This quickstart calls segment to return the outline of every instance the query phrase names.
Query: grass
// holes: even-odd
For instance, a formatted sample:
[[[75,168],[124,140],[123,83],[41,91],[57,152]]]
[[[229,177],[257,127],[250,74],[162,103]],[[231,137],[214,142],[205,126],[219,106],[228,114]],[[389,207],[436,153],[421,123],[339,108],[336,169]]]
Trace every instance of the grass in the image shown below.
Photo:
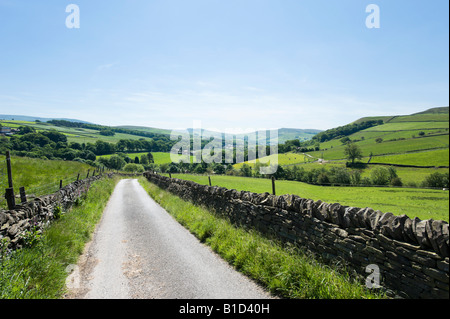
[[[316,200],[320,200],[330,203],[339,203],[343,205],[363,208],[367,207],[384,212],[390,212],[396,215],[400,215],[404,214],[412,218],[417,217],[423,220],[432,218],[436,220],[440,220],[449,221],[449,192],[447,191],[425,189],[405,188],[375,187],[328,187],[312,185],[304,183],[292,181],[276,181],[276,188],[277,195],[288,194],[293,194],[305,198]],[[232,176],[223,176],[215,175],[211,176],[212,184],[230,189],[244,190],[259,193],[272,192],[270,179],[249,178]],[[172,174],[172,177],[193,181],[200,184],[209,185],[208,176],[182,174]]]
[[[413,122],[401,122],[403,121],[394,122],[395,120],[386,124],[381,125],[372,127],[365,130],[366,132],[377,131],[396,131],[407,130],[430,129],[435,129],[448,128],[450,123],[444,121],[438,122],[432,121],[428,122],[422,121],[424,122],[411,121]]]
[[[428,166],[449,166],[449,149],[443,149],[441,150],[437,150],[420,152],[414,153],[400,154],[385,156],[379,156],[373,157],[371,162],[382,163],[401,164],[405,165]]]
[[[20,187],[25,187],[27,195],[32,195],[39,196],[54,193],[59,189],[60,180],[63,180],[63,185],[66,185],[76,180],[79,172],[81,178],[85,178],[89,169],[92,172],[94,168],[86,164],[78,162],[57,160],[47,160],[22,157],[11,157],[13,185],[17,195]],[[6,163],[5,156],[0,156],[0,184],[2,188],[6,188],[7,184]]]
[[[319,264],[311,255],[303,252],[291,246],[284,247],[279,243],[264,237],[255,231],[248,231],[234,226],[229,222],[207,211],[161,189],[141,177],[139,181],[149,194],[179,222],[188,229],[204,243],[208,245],[238,270],[257,281],[273,293],[284,298],[321,299],[369,299],[382,297],[370,291],[343,271],[332,267]]]
[[[89,241],[94,230],[102,215],[104,209],[118,179],[102,179],[92,184],[88,193],[78,206],[72,208],[55,221],[43,232],[42,237],[33,247],[24,248],[17,251],[0,263],[0,299],[57,299],[62,297],[65,292],[65,282],[68,275],[66,271],[67,266],[77,263],[78,258],[83,251],[85,243]]]
[[[278,161],[278,165],[286,166],[284,165],[291,165],[307,163],[313,160],[309,157],[303,154],[289,152],[289,153],[280,154],[276,154],[264,157],[264,160],[262,161],[258,159],[245,162],[246,163],[244,164],[249,164],[251,165],[256,163],[261,162],[269,164],[274,163],[274,161]],[[240,169],[243,165],[244,163],[238,163],[234,165],[233,165],[235,169]]]

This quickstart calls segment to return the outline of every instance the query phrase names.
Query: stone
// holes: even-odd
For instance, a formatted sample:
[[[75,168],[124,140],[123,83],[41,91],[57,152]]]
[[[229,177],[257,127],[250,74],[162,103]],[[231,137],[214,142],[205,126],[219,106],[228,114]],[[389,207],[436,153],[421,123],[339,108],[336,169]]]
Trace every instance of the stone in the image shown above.
[[[370,228],[373,230],[379,230],[378,225],[380,219],[383,214],[381,211],[377,210],[378,211],[374,211],[369,217],[370,224]]]
[[[314,211],[314,217],[320,220],[321,221],[325,221],[328,216],[328,204],[326,203],[321,203],[317,210]]]
[[[444,283],[448,283],[449,281],[449,276],[446,272],[432,268],[424,268],[423,270],[425,274],[435,279]]]
[[[344,210],[342,206],[343,205],[337,204],[339,203],[335,203],[330,206],[329,211],[331,220],[330,221],[334,224],[339,225],[341,224],[341,220],[340,216],[344,214]]]
[[[443,227],[446,223],[443,221],[429,220],[426,226],[426,231],[428,239],[432,246],[435,252],[439,253],[442,257],[449,257],[449,248],[446,243],[446,239],[444,234]]]
[[[342,238],[347,238],[349,236],[348,232],[345,231],[345,230],[338,228],[332,228],[331,231],[337,235]]]
[[[438,261],[437,264],[437,268],[443,271],[448,273],[449,271],[449,263],[444,261]]]
[[[423,248],[429,248],[432,246],[431,245],[428,240],[428,238],[426,232],[426,227],[427,221],[420,221],[415,223],[415,231],[416,239],[419,245]]]
[[[409,219],[407,215],[400,215],[402,216],[397,216],[392,219],[389,225],[391,226],[391,231],[393,239],[400,240],[404,240],[403,232],[404,226],[406,220]]]
[[[405,241],[410,242],[416,242],[416,239],[414,234],[413,225],[413,221],[409,218],[408,217],[405,221],[403,230],[403,234]]]
[[[18,233],[20,230],[19,225],[17,224],[12,225],[8,230],[8,234],[12,237],[15,237]]]
[[[391,213],[388,212],[388,213],[383,214],[379,219],[378,223],[377,228],[378,229],[382,230],[382,227],[388,225],[391,219],[393,219],[395,216]]]
[[[359,211],[359,208],[355,207],[346,207],[345,210],[343,217],[343,225],[341,225],[345,228],[353,227],[357,227],[357,225],[354,221],[356,213]]]

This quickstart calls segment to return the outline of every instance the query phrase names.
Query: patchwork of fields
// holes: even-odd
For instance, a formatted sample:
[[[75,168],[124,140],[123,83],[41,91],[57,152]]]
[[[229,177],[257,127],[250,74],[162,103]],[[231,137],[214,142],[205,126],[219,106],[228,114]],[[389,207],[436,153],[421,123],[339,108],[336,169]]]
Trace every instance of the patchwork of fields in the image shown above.
[[[404,116],[399,116],[368,118],[359,120],[382,119],[384,124],[369,128],[347,136],[362,150],[363,156],[360,162],[367,163],[410,165],[412,167],[396,167],[397,173],[405,186],[419,186],[426,177],[435,172],[449,173],[449,123],[448,108]],[[411,217],[443,219],[448,221],[448,193],[440,190],[397,188],[370,188],[370,193],[367,187],[328,187],[316,186],[294,181],[277,181],[277,194],[295,194],[303,197],[361,207],[369,206],[386,212],[390,211],[396,214],[406,214]],[[39,195],[57,190],[60,178],[65,182],[76,178],[77,174],[85,175],[90,166],[76,162],[34,160],[16,157],[13,162],[14,179],[16,187],[25,186],[29,193]],[[278,160],[279,165],[290,168],[297,166],[309,171],[319,168],[327,169],[345,167],[346,161],[344,151],[346,145],[338,138],[319,144],[320,150],[303,154],[293,152],[265,157],[263,163]],[[54,129],[66,135],[69,142],[85,143],[100,140],[107,142],[116,143],[121,139],[137,139],[144,138],[134,135],[117,133],[113,136],[101,136],[98,130],[75,128],[59,127],[42,122],[2,121],[2,124],[13,128],[28,124],[39,131]],[[271,192],[270,180],[225,176],[214,176],[213,183],[224,187],[257,192]],[[170,153],[153,152],[154,163],[158,165],[171,163]],[[206,176],[178,175],[179,177],[206,184],[208,180]],[[368,165],[364,168],[360,168],[361,178],[370,177],[376,165]],[[124,153],[132,159],[148,153],[131,153]],[[413,166],[431,166],[448,168],[421,168]],[[244,163],[233,165],[238,171]],[[251,161],[246,164],[254,165],[256,161]],[[0,162],[4,162],[4,157],[0,157]],[[113,155],[103,155],[108,158]]]

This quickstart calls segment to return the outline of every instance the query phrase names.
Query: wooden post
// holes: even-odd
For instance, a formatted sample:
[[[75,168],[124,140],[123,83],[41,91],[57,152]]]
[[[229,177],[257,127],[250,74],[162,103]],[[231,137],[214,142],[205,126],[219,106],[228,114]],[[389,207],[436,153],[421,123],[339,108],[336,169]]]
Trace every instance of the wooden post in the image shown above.
[[[78,173],[77,180],[78,181],[79,181],[80,173]]]
[[[8,176],[8,187],[5,191],[5,198],[7,201],[8,209],[12,211],[15,207],[15,198],[13,186],[12,170],[11,165],[10,151],[6,151],[7,174]]]
[[[20,191],[20,196],[21,202],[22,204],[27,202],[26,194],[25,189],[26,188],[22,187],[18,190]]]
[[[61,190],[63,186],[63,182],[61,179],[60,181],[60,188]]]
[[[16,205],[15,204],[15,197],[14,193],[13,188],[7,188],[5,193],[5,197],[7,201],[8,208],[9,210],[13,210],[14,209]]]
[[[212,186],[211,179],[210,175],[209,177],[208,175],[209,182],[209,186]]]
[[[275,182],[275,178],[276,177],[272,176],[272,189],[273,195],[276,195]]]
[[[12,170],[11,165],[10,151],[6,151],[6,160],[7,166],[8,182],[9,188],[13,188]]]
[[[90,170],[88,170],[88,172],[86,178],[90,177],[89,176]]]
[[[169,178],[172,179],[171,173],[169,171]]]

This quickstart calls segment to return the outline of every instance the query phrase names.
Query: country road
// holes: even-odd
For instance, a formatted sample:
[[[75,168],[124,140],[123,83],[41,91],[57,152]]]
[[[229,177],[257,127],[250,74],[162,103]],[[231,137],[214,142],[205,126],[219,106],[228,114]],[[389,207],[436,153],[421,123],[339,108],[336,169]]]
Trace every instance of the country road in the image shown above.
[[[92,242],[88,244],[75,269],[69,277],[67,283],[70,291],[66,298],[85,299],[264,299],[272,297],[260,287],[246,277],[236,271],[178,223],[147,194],[137,181],[128,179],[119,182],[110,199],[94,235]]]

